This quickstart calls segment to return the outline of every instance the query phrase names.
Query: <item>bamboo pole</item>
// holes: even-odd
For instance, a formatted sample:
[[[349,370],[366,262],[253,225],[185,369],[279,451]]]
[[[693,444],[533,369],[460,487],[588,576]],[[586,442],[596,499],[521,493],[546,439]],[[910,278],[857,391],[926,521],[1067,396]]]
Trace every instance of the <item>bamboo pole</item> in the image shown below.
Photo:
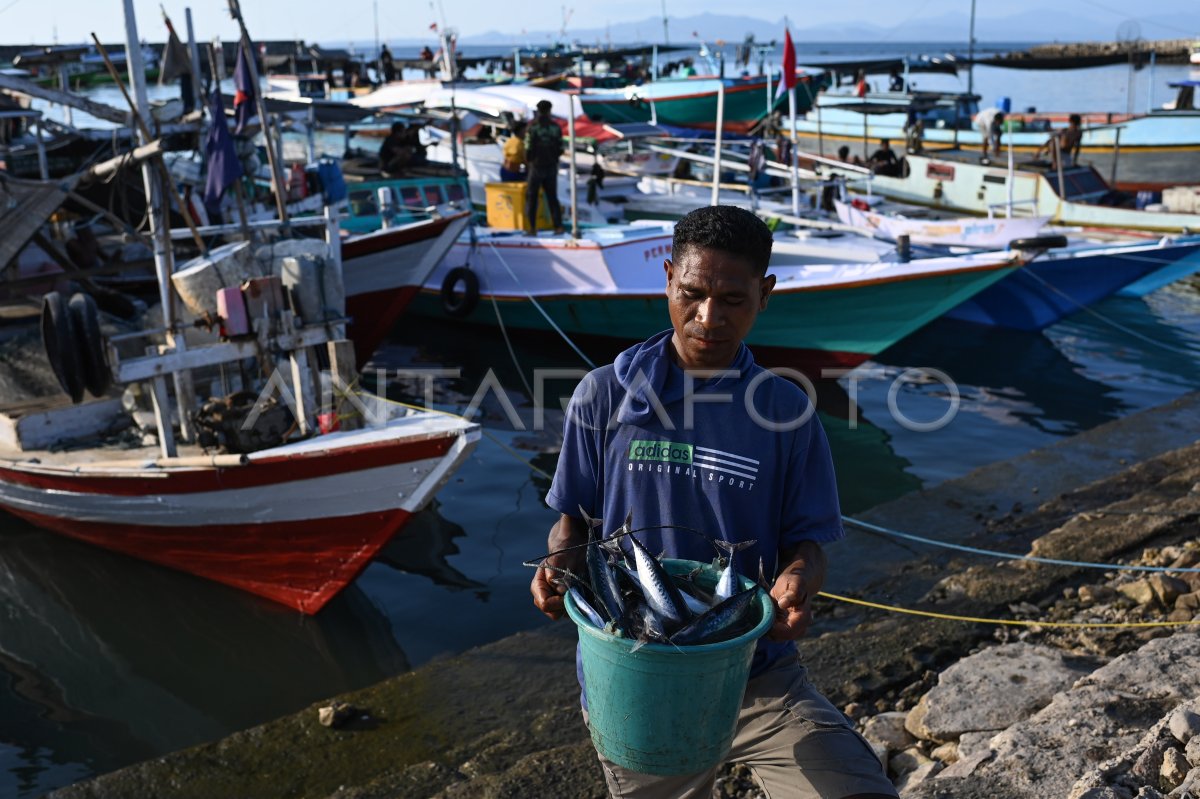
[[[115,84],[119,87],[124,98],[133,112],[134,122],[141,134],[144,144],[148,144],[154,139],[142,115],[127,90],[106,50],[94,32],[92,38]],[[160,154],[154,161],[173,200],[178,207],[193,236],[194,241],[202,254],[208,254],[208,249],[198,232],[189,207],[185,204],[176,187]]]

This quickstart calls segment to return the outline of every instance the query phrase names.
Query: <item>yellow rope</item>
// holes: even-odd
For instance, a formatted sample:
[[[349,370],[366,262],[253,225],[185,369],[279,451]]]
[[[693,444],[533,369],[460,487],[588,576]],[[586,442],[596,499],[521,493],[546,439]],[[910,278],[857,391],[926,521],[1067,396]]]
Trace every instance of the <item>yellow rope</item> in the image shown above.
[[[1000,619],[964,616],[926,611],[878,603],[843,596],[826,592],[819,592],[818,596],[833,600],[865,607],[897,613],[935,619],[982,624],[1055,628],[1090,629],[1102,628],[1113,629],[1179,627],[1200,624],[1199,620],[1148,622],[1060,622],[1013,619]],[[548,479],[553,479],[552,475],[541,469],[480,426],[484,435],[535,472]],[[378,397],[387,403],[420,411],[439,413],[457,418],[466,418],[457,414],[423,407],[385,398]]]
[[[903,614],[946,620],[996,625],[1031,626],[1061,628],[1151,628],[1183,626],[1200,624],[1198,620],[1150,622],[1061,622],[973,617],[939,613],[876,603],[819,591],[818,596],[851,604]]]

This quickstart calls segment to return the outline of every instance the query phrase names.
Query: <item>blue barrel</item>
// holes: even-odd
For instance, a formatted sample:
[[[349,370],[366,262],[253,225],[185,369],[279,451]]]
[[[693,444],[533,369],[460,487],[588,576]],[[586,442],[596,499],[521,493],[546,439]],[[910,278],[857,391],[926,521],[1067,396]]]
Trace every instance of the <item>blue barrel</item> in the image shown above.
[[[609,760],[635,772],[658,775],[692,774],[721,764],[731,746],[757,640],[768,631],[774,619],[774,603],[764,590],[755,611],[761,616],[754,628],[735,638],[718,643],[681,647],[650,643],[633,652],[634,641],[613,636],[589,623],[568,594],[565,609],[578,628],[591,736],[595,748]],[[688,573],[702,567],[699,583],[712,590],[718,575],[711,565],[687,560],[663,559],[663,566],[672,574]],[[743,589],[753,584],[742,577]]]
[[[996,101],[996,107],[1007,115],[1007,114],[1011,113],[1011,97],[1003,96]]]

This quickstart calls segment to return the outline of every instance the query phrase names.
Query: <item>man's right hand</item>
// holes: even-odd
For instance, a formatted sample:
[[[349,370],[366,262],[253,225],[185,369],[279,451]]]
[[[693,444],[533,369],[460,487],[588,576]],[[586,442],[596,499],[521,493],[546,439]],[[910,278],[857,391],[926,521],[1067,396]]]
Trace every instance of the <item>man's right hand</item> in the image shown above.
[[[535,606],[545,615],[552,620],[559,620],[565,614],[565,605],[563,597],[566,592],[566,585],[560,581],[556,584],[550,581],[554,578],[554,573],[549,569],[537,568],[530,586]]]
[[[568,588],[555,570],[547,568],[537,568],[530,587],[535,606],[550,619],[558,621],[565,613],[564,596]],[[569,547],[587,543],[588,537],[586,525],[582,520],[564,514],[552,528],[548,537],[548,552],[558,552]],[[559,569],[569,569],[581,577],[586,563],[585,548],[579,548],[551,556],[544,563]]]

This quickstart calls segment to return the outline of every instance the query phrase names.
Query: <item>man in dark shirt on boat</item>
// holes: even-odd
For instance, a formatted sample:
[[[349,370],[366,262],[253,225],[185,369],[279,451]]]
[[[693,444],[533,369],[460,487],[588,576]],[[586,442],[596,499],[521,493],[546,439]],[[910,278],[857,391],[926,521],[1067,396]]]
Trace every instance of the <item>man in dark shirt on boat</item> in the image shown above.
[[[529,126],[525,136],[527,167],[526,183],[525,232],[529,235],[536,235],[536,224],[540,192],[544,191],[556,236],[563,234],[562,212],[557,193],[558,167],[560,157],[563,151],[562,130],[551,116],[552,105],[547,99],[537,102],[537,115]]]
[[[890,139],[881,139],[879,148],[869,157],[868,164],[875,174],[890,176],[899,176],[899,162],[890,146]]]
[[[395,78],[395,70],[394,59],[387,45],[383,43],[379,57],[380,71],[384,82],[392,82]]]
[[[409,167],[424,163],[427,159],[424,146],[420,141],[420,125],[407,126],[399,121],[392,125],[391,131],[382,144],[379,153],[380,171],[389,175],[402,173]]]
[[[629,510],[644,546],[673,558],[711,559],[713,546],[688,528],[732,542],[748,542],[739,562],[757,564],[761,556],[767,574],[778,574],[769,593],[776,606],[774,624],[756,648],[729,761],[746,764],[773,799],[892,799],[897,795],[867,743],[809,681],[794,646],[812,622],[811,602],[825,580],[826,562],[821,544],[843,538],[832,460],[825,435],[801,388],[757,366],[744,341],[775,286],[775,277],[766,273],[773,239],[767,226],[750,212],[728,206],[698,208],[676,224],[671,257],[664,263],[671,328],[620,354],[614,364],[592,371],[577,388],[567,412],[563,446],[547,503],[561,514],[547,541],[551,553],[589,540],[581,512],[603,519],[602,530],[610,533]],[[601,765],[613,797],[709,799],[717,770],[663,777],[633,772],[601,757]],[[538,569],[530,586],[536,607],[554,620],[564,615],[562,589],[551,583],[551,570]],[[582,574],[583,551],[555,555],[549,563]],[[666,462],[638,454],[654,443],[685,454]]]
[[[1077,164],[1082,140],[1081,116],[1076,112],[1069,116],[1068,127],[1054,132],[1042,147],[1038,151],[1036,157],[1041,158],[1044,153],[1051,157],[1052,168],[1057,168],[1057,163],[1054,159],[1056,154],[1054,145],[1056,138],[1058,142],[1058,154],[1061,154],[1063,167],[1069,167]]]

